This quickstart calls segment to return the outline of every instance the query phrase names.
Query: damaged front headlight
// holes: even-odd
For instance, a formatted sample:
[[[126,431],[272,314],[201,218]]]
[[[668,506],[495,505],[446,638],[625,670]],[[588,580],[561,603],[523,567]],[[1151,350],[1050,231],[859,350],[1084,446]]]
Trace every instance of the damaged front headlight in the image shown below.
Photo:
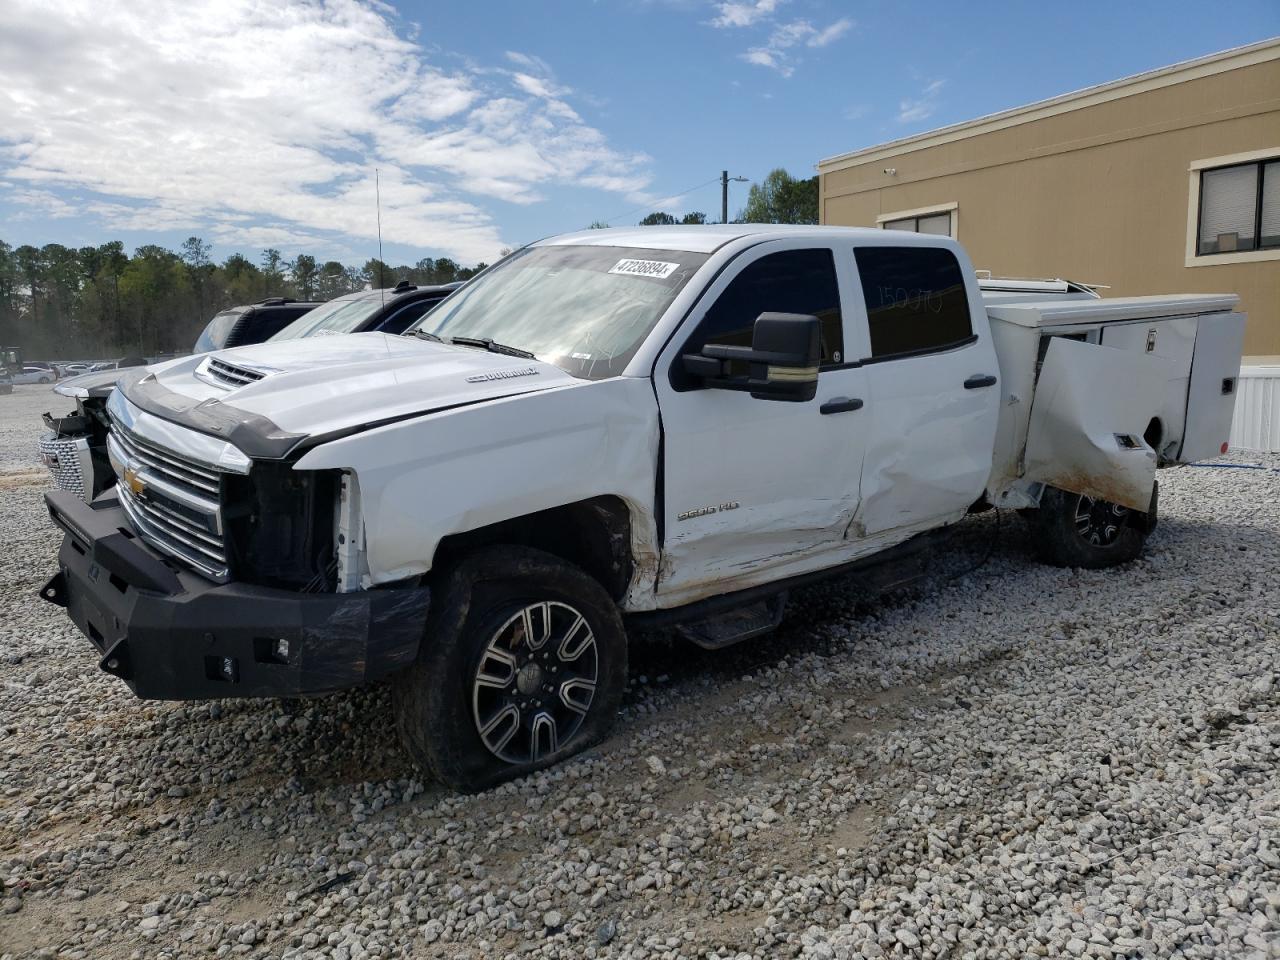
[[[329,592],[335,590],[337,570],[335,547],[334,516],[342,473],[336,470],[295,471],[291,462],[255,461],[247,476],[227,476],[223,489],[223,516],[233,579],[241,582],[309,592]]]

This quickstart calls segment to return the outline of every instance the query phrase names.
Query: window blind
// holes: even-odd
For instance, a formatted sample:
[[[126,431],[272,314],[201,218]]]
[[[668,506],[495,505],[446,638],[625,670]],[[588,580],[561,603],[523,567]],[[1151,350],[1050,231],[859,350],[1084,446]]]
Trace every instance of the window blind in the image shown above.
[[[1257,193],[1258,165],[1249,165],[1208,171],[1202,174],[1202,199],[1199,240],[1200,252],[1225,252],[1237,249],[1251,249],[1254,245],[1254,230]]]
[[[921,233],[926,234],[950,236],[950,213],[919,218],[917,230]]]
[[[1280,161],[1267,163],[1264,168],[1261,210],[1260,246],[1280,246]]]

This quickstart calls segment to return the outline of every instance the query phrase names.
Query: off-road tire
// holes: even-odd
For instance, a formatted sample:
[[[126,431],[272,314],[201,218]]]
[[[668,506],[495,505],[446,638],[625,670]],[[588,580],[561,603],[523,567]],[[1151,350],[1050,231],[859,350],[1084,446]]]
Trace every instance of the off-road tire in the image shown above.
[[[439,782],[458,790],[475,792],[554,764],[599,742],[611,728],[620,707],[627,671],[627,640],[618,608],[601,585],[581,569],[550,554],[521,546],[491,546],[474,551],[435,579],[426,630],[416,661],[394,679],[393,698],[399,737],[415,762]],[[477,674],[493,639],[523,610],[537,604],[551,604],[558,610],[571,609],[585,620],[593,636],[596,683],[590,705],[567,741],[542,757],[517,763],[494,754],[481,735],[475,702]]]
[[[1114,531],[1100,543],[1094,542],[1080,530],[1078,513],[1088,510],[1093,501],[1078,494],[1047,486],[1042,495],[1039,508],[1023,512],[1030,525],[1035,544],[1042,560],[1056,566],[1095,569],[1110,567],[1134,560],[1141,554],[1147,536],[1142,515],[1103,501],[1096,501],[1096,510],[1114,520]]]

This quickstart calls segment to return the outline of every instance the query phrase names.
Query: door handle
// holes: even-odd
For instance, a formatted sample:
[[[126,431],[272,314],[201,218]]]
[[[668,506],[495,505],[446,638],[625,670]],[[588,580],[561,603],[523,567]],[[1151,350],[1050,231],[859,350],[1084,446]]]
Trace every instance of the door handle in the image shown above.
[[[861,409],[864,405],[862,400],[855,398],[837,397],[823,403],[820,408],[820,414],[825,415],[838,413],[855,411]]]
[[[992,386],[997,383],[997,376],[988,374],[986,375],[973,375],[964,381],[964,389],[974,389]]]

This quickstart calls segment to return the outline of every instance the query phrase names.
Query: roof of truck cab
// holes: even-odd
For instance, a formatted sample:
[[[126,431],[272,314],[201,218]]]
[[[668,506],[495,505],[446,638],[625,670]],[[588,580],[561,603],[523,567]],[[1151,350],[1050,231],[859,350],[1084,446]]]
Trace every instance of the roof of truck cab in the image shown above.
[[[538,241],[535,245],[586,245],[711,253],[728,243],[746,238],[774,239],[793,236],[827,240],[840,238],[873,240],[878,244],[886,244],[886,231],[876,228],[814,225],[755,224],[720,224],[716,225],[700,225],[644,226],[588,230],[555,236]],[[935,245],[945,237],[894,230],[891,245]]]

